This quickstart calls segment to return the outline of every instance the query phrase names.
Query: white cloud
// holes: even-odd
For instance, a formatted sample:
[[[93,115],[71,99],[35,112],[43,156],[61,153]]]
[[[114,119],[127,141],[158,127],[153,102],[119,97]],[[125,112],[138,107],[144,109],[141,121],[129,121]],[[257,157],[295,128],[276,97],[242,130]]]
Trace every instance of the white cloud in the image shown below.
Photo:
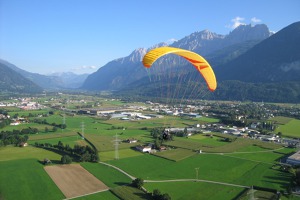
[[[251,23],[260,23],[262,20],[255,17],[251,18]]]
[[[97,67],[95,66],[83,66],[82,69],[95,69]]]
[[[236,17],[230,21],[234,24],[228,25],[225,27],[229,28],[234,29],[240,25],[245,25],[245,23],[241,22],[245,20],[245,18],[237,16],[238,17]]]
[[[97,67],[92,65],[93,66],[89,66],[83,65],[84,66],[75,67],[71,68],[71,71],[78,74],[85,73],[91,73],[95,71],[96,71]]]
[[[169,39],[165,42],[168,44],[172,44],[174,42],[179,41],[177,39],[173,38]]]
[[[86,65],[83,66],[72,68],[72,70],[80,71],[81,70],[89,70],[94,69],[97,67],[95,66],[84,66]]]

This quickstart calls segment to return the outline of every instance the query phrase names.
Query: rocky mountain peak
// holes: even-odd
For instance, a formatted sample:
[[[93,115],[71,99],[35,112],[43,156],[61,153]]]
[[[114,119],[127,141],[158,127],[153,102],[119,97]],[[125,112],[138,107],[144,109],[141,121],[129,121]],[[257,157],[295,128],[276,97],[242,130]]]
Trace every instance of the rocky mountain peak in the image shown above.
[[[116,62],[120,62],[121,64],[128,63],[134,63],[141,62],[143,58],[147,51],[147,49],[145,48],[138,48],[134,50],[129,56],[121,58],[115,60]]]
[[[272,35],[273,34],[265,24],[260,24],[254,25],[248,24],[250,25],[241,25],[236,28],[226,36],[228,40],[229,40],[234,43],[242,41],[255,40],[260,40],[265,39]]]

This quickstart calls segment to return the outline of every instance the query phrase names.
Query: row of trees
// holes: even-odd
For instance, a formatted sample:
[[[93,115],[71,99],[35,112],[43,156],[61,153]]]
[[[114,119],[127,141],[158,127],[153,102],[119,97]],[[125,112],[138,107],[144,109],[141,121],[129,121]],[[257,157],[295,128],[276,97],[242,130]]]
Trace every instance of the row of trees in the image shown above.
[[[17,146],[22,143],[23,143],[27,142],[28,138],[28,134],[36,134],[38,131],[38,129],[28,127],[30,128],[25,128],[21,130],[5,131],[1,131],[0,134],[0,146],[4,146],[12,144],[14,144]]]
[[[33,119],[34,124],[35,123],[42,124],[50,125],[54,127],[60,128],[61,129],[65,129],[67,127],[66,124],[57,124],[53,122],[53,123],[46,122],[48,121],[45,119],[40,119],[37,118]]]
[[[0,146],[4,146],[14,144],[16,146],[18,146],[23,143],[27,142],[28,138],[28,136],[26,135],[18,135],[20,134],[15,135],[11,135],[5,136],[5,139],[2,134],[0,134],[0,138],[1,138],[0,142]]]
[[[58,143],[59,144],[53,145],[49,143],[39,143],[37,142],[36,141],[35,146],[49,150],[53,150],[53,151],[57,150],[64,154],[71,156],[72,158],[81,162],[98,162],[99,160],[98,152],[89,146],[87,144],[86,146],[74,145],[74,147],[73,148],[68,145],[69,144],[64,145],[60,140]]]

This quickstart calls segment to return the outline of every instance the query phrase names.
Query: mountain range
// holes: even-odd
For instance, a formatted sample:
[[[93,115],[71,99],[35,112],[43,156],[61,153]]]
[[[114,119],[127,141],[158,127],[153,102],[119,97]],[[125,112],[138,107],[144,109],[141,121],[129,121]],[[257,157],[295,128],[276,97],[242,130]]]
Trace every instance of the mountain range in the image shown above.
[[[300,54],[299,50],[300,34],[300,22],[296,22],[275,33],[271,32],[266,25],[261,24],[256,26],[248,25],[241,25],[227,35],[222,35],[211,32],[207,30],[196,32],[177,41],[169,46],[187,49],[198,53],[207,59],[215,71],[219,86],[214,94],[205,94],[205,98],[228,100],[241,100],[283,102],[300,102]],[[157,92],[157,88],[151,88],[151,84],[155,87],[158,85],[168,91],[172,88],[178,88],[178,82],[174,76],[172,80],[168,80],[168,86],[164,81],[168,77],[160,77],[160,83],[149,82],[149,72],[142,66],[141,61],[146,52],[153,48],[160,46],[167,46],[167,44],[161,43],[148,49],[142,48],[134,50],[129,56],[111,61],[96,72],[88,76],[81,89],[92,90],[117,90],[116,94],[136,96],[154,96]],[[155,62],[152,68],[160,68],[164,69],[166,73],[170,75],[171,68],[184,69],[186,74],[184,80],[191,80],[191,74],[195,73],[192,68],[187,68],[188,63],[183,59],[177,56],[171,55],[166,55]],[[181,90],[176,93],[191,93],[181,86]],[[192,78],[195,80],[193,84],[197,84],[198,79]],[[151,76],[155,75],[155,70],[153,70]],[[161,73],[158,69],[156,73]]]
[[[0,90],[2,94],[7,93],[37,93],[42,92],[42,88],[26,78],[21,75],[22,74],[17,73],[12,69],[5,64],[4,64],[0,62],[0,75],[1,73],[0,80]]]
[[[206,94],[205,98],[211,99],[234,100],[268,101],[277,102],[300,102],[300,53],[299,49],[300,41],[300,22],[296,22],[275,33],[271,32],[265,24],[254,25],[241,25],[232,31],[227,35],[222,35],[205,30],[193,33],[169,45],[165,43],[160,43],[149,48],[139,48],[135,50],[129,55],[125,57],[116,59],[99,68],[96,72],[89,75],[77,76],[72,76],[72,74],[54,74],[47,76],[31,73],[16,68],[11,64],[5,64],[17,72],[41,87],[47,89],[74,88],[78,87],[82,90],[97,91],[106,90],[115,91],[115,94],[125,96],[143,96],[148,97],[155,96],[158,90],[154,87],[158,87],[181,88],[185,91],[176,91],[179,93],[187,93],[187,87],[182,86],[187,82],[181,82],[179,87],[178,77],[170,72],[181,71],[181,80],[189,80],[189,84],[196,86],[199,85],[199,78],[195,78],[195,71],[191,65],[180,57],[173,55],[167,55],[159,59],[153,64],[151,74],[143,66],[141,62],[144,55],[151,49],[162,46],[169,46],[181,48],[193,51],[203,56],[211,65],[215,72],[218,83],[218,89],[213,93]],[[164,81],[163,75],[169,78],[168,85]],[[155,76],[161,76],[160,80],[153,81]],[[163,70],[154,70],[156,69],[163,69],[167,76],[161,74]],[[77,78],[80,80],[73,82]]]
[[[36,73],[32,73],[24,70],[12,64],[7,61],[0,59],[0,62],[1,66],[5,66],[11,69],[16,73],[29,80],[36,85],[44,89],[52,89],[50,90],[57,89],[70,89],[79,88],[87,77],[89,75],[87,74],[82,74],[78,75],[71,72],[55,73],[53,73],[49,75],[43,75]],[[11,71],[10,76],[13,75]],[[4,74],[4,67],[3,69],[2,68]]]
[[[177,41],[170,45],[171,46],[185,49],[193,51],[207,57],[208,61],[212,63],[213,68],[214,62],[225,63],[227,58],[233,59],[259,42],[267,38],[272,34],[266,25],[258,25],[254,26],[248,25],[242,25],[233,30],[232,32],[227,35],[222,35],[211,32],[207,30],[196,32]],[[156,47],[168,45],[165,43],[161,43],[148,49],[140,48],[133,51],[129,56],[111,61],[111,62],[100,68],[94,73],[88,76],[81,89],[92,90],[118,90],[125,86],[138,80],[139,79],[147,77],[147,72],[142,65],[141,61],[146,52]],[[155,63],[155,66],[167,66],[170,68],[186,65],[188,63],[176,56],[168,55]],[[212,59],[218,57],[215,55],[219,55],[219,59]],[[234,54],[230,55],[233,51]]]

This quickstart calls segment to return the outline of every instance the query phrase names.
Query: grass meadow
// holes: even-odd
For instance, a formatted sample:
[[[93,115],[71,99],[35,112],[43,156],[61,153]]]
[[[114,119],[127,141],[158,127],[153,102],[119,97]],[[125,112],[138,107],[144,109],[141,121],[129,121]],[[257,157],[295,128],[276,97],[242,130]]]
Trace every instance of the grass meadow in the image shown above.
[[[34,159],[37,161],[41,161],[45,159],[43,158],[47,158],[51,160],[59,160],[61,159],[61,155],[59,155],[53,152],[38,148],[29,146],[27,147],[22,148],[22,147],[7,146],[5,147],[1,147],[0,150],[0,163],[3,161],[17,160],[22,159]]]
[[[19,160],[14,160],[0,161],[1,168],[0,177],[0,183],[1,193],[2,199],[12,200],[19,199],[43,199],[47,200],[60,199],[64,199],[64,196],[43,168],[43,165],[39,163],[37,159],[17,159]]]
[[[173,199],[191,199],[204,200],[227,199],[234,199],[237,195],[238,194],[243,191],[243,188],[240,188],[227,186],[215,184],[200,182],[168,182],[164,183],[146,183],[145,186],[148,190],[149,191],[153,191],[154,189],[158,189],[164,193],[168,193],[171,197]]]
[[[276,132],[282,132],[283,136],[296,137],[300,137],[300,120],[294,119],[291,120],[285,124],[283,125],[279,125],[279,126],[276,130]]]
[[[248,186],[254,185],[264,187],[273,188],[279,190],[285,190],[290,181],[290,175],[277,170],[272,169],[273,161],[281,157],[283,154],[272,153],[255,153],[250,157],[246,157],[252,154],[237,154],[238,156],[214,154],[197,154],[176,162],[165,159],[155,156],[146,154],[142,156],[126,158],[118,160],[112,160],[107,162],[117,166],[134,176],[143,178],[145,180],[161,180],[184,179],[196,179],[196,173],[195,168],[199,168],[199,173],[198,178],[206,180],[237,184]],[[202,183],[196,182],[174,182],[170,183],[145,183],[146,190],[160,189],[161,191],[169,193],[172,199],[189,199],[194,196],[200,199],[218,199],[222,197],[227,197],[224,199],[231,199],[239,194],[243,190],[240,188],[232,187],[215,184]],[[268,158],[269,163],[264,159]],[[183,198],[186,194],[188,198]],[[218,190],[219,187],[223,189]]]

